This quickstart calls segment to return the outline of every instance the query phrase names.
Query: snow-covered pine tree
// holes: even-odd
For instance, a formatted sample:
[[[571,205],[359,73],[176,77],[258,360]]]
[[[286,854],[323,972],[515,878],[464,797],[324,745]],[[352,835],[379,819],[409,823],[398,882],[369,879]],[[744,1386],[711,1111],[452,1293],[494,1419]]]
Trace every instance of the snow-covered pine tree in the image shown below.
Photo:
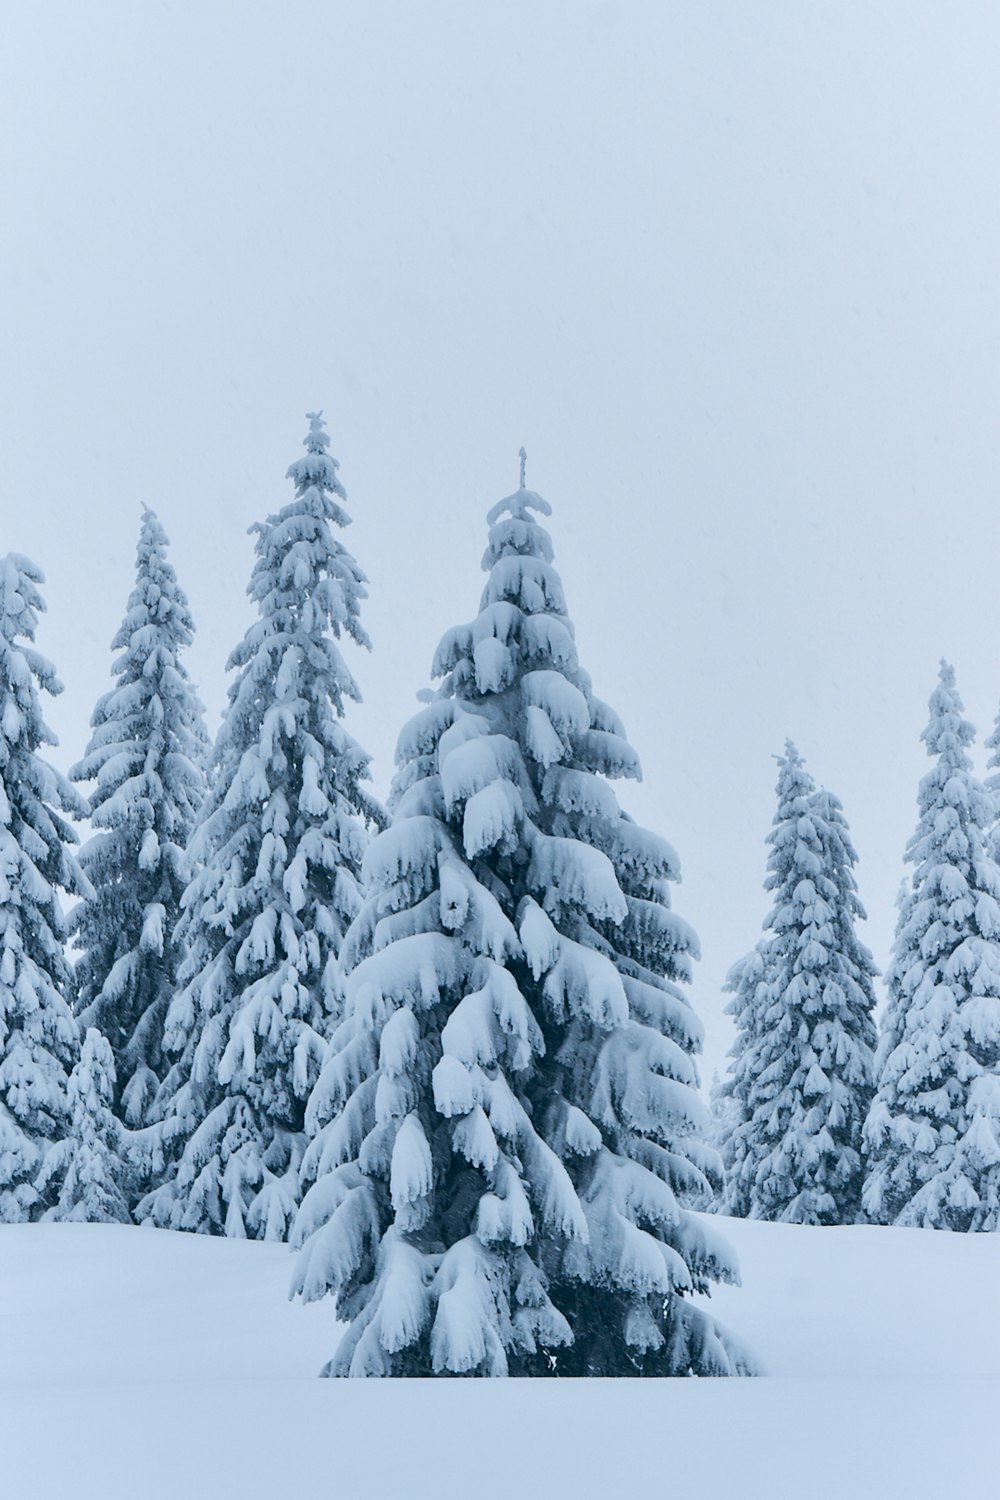
[[[914,870],[901,902],[891,960],[886,976],[889,995],[876,1062],[876,1094],[864,1131],[869,1160],[863,1206],[873,1221],[966,1231],[1000,1229],[1000,872],[991,852],[989,833],[995,818],[994,799],[973,774],[968,750],[975,733],[965,718],[952,667],[943,661],[922,740],[935,763],[918,787],[919,821],[905,853]]]
[[[736,1275],[730,1252],[715,1230],[686,1209],[719,1161],[698,1139],[705,1124],[692,1058],[702,1031],[681,988],[697,945],[692,929],[669,908],[668,883],[679,875],[673,850],[622,812],[607,777],[639,776],[638,761],[615,714],[595,697],[579,662],[548,535],[535,519],[549,504],[522,488],[491,511],[486,586],[477,620],[446,635],[433,664],[441,689],[400,735],[390,828],[374,841],[364,865],[370,893],[343,946],[347,1009],[308,1108],[314,1134],[303,1169],[314,1178],[293,1231],[301,1250],[293,1287],[309,1301],[334,1291],[339,1316],[350,1324],[326,1373],[337,1375],[603,1375],[722,1374],[748,1368],[748,1357],[687,1294]]]
[[[725,1091],[730,1103],[723,1153],[727,1168],[725,1210],[738,1216],[815,1224],[854,1223],[860,1217],[863,1170],[861,1156],[862,1132],[872,1095],[872,1068],[875,1043],[873,977],[877,971],[870,954],[857,937],[854,922],[864,917],[853,872],[856,856],[839,800],[829,792],[817,790],[795,746],[789,742],[779,764],[776,816],[767,841],[770,846],[766,887],[774,901],[758,946],[733,968],[726,983],[738,1032]]]
[[[113,639],[115,687],[99,700],[91,721],[93,733],[84,758],[69,773],[75,782],[97,781],[87,808],[95,835],[84,845],[79,859],[93,886],[93,895],[78,906],[70,919],[79,954],[75,969],[76,1008],[82,1027],[96,1026],[109,1039],[115,1061],[117,1114],[134,1127],[149,1124],[149,1109],[166,1070],[161,1045],[167,1008],[175,991],[179,952],[174,938],[182,895],[190,876],[186,847],[205,790],[204,767],[209,749],[202,708],[181,658],[194,633],[187,601],[166,554],[167,538],[154,512],[144,508],[136,556],[136,580],[122,625]]]
[[[129,1169],[126,1164],[126,1133],[113,1113],[115,1075],[113,1054],[109,1042],[97,1028],[87,1028],[79,1058],[70,1076],[68,1093],[69,1129],[65,1137],[50,1147],[39,1180],[39,1187],[50,1195],[58,1188],[58,1199],[45,1215],[48,1219],[85,1222],[132,1222],[127,1201]]]
[[[726,1142],[737,1121],[737,1106],[726,1086],[727,1081],[715,1069],[708,1092],[708,1124],[704,1134],[706,1142],[715,1149],[722,1158]],[[697,1206],[708,1212],[725,1212],[724,1193],[724,1181],[720,1179],[710,1184],[710,1192]]]
[[[177,941],[186,954],[165,1029],[165,1048],[177,1057],[159,1093],[160,1142],[167,1161],[166,1180],[140,1204],[140,1214],[161,1225],[201,1232],[283,1239],[297,1203],[305,1102],[325,1051],[333,994],[323,986],[348,924],[360,906],[359,875],[370,826],[384,823],[381,807],[365,789],[369,759],[340,723],[346,700],[360,695],[335,641],[345,632],[362,647],[370,644],[359,620],[365,575],[332,530],[350,522],[341,503],[345,498],[320,414],[310,414],[305,456],[289,468],[295,497],[255,530],[257,558],[248,591],[260,614],[229,659],[236,674],[215,751],[212,785],[190,847],[197,869],[185,894]]]
[[[54,694],[63,690],[52,666],[33,648],[38,612],[45,608],[38,586],[44,579],[39,569],[25,558],[12,554],[0,560],[0,1223],[37,1218],[50,1201],[34,1186],[47,1150],[68,1128],[67,1082],[79,1048],[79,1028],[64,997],[70,977],[64,951],[67,934],[58,889],[83,897],[89,888],[71,851],[77,836],[64,815],[82,816],[85,808],[71,785],[38,755],[41,745],[56,743],[42,716],[38,690]]]
[[[989,753],[987,763],[988,774],[984,781],[985,788],[994,798],[994,819],[989,836],[989,848],[994,858],[1000,862],[1000,711],[998,711],[992,731],[983,743]]]

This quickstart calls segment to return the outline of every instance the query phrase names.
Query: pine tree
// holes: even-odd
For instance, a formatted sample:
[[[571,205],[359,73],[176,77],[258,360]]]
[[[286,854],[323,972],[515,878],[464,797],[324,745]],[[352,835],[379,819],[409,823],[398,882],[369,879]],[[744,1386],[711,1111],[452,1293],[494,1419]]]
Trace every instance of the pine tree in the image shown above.
[[[987,760],[987,770],[991,772],[984,780],[985,789],[991,794],[994,800],[994,820],[989,833],[988,847],[994,859],[1000,862],[1000,711],[998,711],[992,732],[983,742],[990,755]]]
[[[139,1208],[157,1224],[201,1232],[283,1239],[297,1200],[305,1102],[323,1057],[332,997],[327,977],[347,926],[360,904],[359,873],[370,827],[385,817],[364,787],[369,758],[342,728],[345,700],[360,694],[335,642],[344,631],[361,647],[370,644],[359,620],[365,577],[331,528],[348,524],[342,488],[320,415],[311,414],[306,456],[289,468],[295,497],[256,531],[256,561],[248,591],[260,613],[229,660],[236,674],[215,753],[212,787],[190,847],[198,868],[185,894],[177,940],[186,955],[166,1024],[165,1046],[177,1059],[162,1087],[160,1141],[168,1163],[165,1182]]]
[[[788,742],[780,767],[765,889],[774,895],[759,945],[732,969],[727,984],[738,1034],[725,1091],[731,1109],[722,1150],[727,1166],[725,1210],[738,1216],[815,1224],[852,1223],[860,1217],[862,1129],[872,1098],[872,1062],[875,1043],[873,959],[856,935],[854,923],[865,916],[853,873],[856,857],[840,802],[829,792],[817,790],[795,746]]]
[[[718,1070],[714,1070],[708,1093],[708,1124],[704,1133],[705,1140],[719,1155],[722,1160],[727,1141],[738,1120],[738,1111],[736,1103],[728,1089],[726,1080],[721,1077]],[[704,1211],[722,1213],[726,1212],[724,1179],[709,1184],[710,1192],[696,1205]]]
[[[85,757],[70,771],[71,780],[97,782],[89,800],[89,819],[96,832],[79,856],[95,892],[72,913],[78,958],[75,971],[76,1007],[83,1027],[97,1026],[112,1044],[117,1080],[115,1111],[132,1126],[149,1124],[149,1108],[166,1070],[161,1044],[166,1011],[176,987],[179,952],[173,937],[190,871],[186,847],[205,788],[204,765],[209,750],[202,709],[180,657],[194,636],[187,600],[166,557],[167,538],[153,511],[144,508],[136,557],[136,580],[121,627],[113,638],[115,687],[99,701],[91,721],[93,732]]]
[[[719,1162],[697,1138],[706,1121],[695,1091],[700,1027],[682,990],[697,943],[692,929],[669,908],[668,883],[679,876],[674,851],[622,813],[607,777],[638,776],[638,761],[615,714],[595,696],[578,659],[548,536],[532,513],[549,514],[547,502],[522,488],[491,511],[486,586],[477,620],[446,635],[433,666],[443,685],[401,735],[390,828],[374,841],[364,866],[370,892],[341,952],[347,1007],[308,1109],[313,1138],[303,1167],[315,1180],[304,1199],[293,1237],[303,1244],[293,1286],[309,1301],[333,1290],[348,1329],[326,1373],[338,1375],[549,1375],[719,1374],[747,1368],[747,1357],[686,1294],[736,1274],[726,1245],[685,1207]]]
[[[922,739],[935,764],[919,785],[919,821],[905,853],[913,873],[900,905],[891,962],[886,975],[889,996],[876,1063],[876,1096],[864,1130],[870,1165],[864,1191],[865,1208],[873,1221],[966,1231],[1000,1228],[1000,872],[990,849],[990,830],[995,818],[995,801],[973,774],[968,749],[975,731],[965,718],[952,667],[943,661]]]
[[[51,1147],[38,1183],[50,1192],[58,1186],[58,1200],[45,1216],[50,1219],[83,1222],[132,1222],[126,1198],[128,1183],[126,1133],[112,1111],[115,1089],[114,1059],[109,1042],[96,1027],[87,1029],[80,1056],[70,1076],[68,1098],[70,1127],[66,1136]]]
[[[79,1045],[79,1029],[63,996],[70,980],[64,949],[67,933],[57,890],[84,896],[89,887],[70,850],[77,837],[64,815],[81,816],[85,810],[71,785],[39,756],[39,747],[56,743],[42,716],[39,689],[55,695],[63,689],[52,666],[33,647],[38,613],[45,607],[37,586],[44,580],[37,566],[13,553],[0,561],[0,1222],[22,1221],[39,1216],[50,1200],[34,1185],[52,1142],[64,1135],[68,1125],[67,1082]]]

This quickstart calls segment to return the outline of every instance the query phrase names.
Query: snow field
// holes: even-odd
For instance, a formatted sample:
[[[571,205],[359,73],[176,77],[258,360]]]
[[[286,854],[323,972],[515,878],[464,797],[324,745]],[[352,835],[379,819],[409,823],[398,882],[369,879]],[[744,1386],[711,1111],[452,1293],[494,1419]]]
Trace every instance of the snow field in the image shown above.
[[[286,1300],[292,1258],[284,1246],[109,1225],[0,1225],[0,1433],[4,1495],[26,1500],[230,1500],[263,1500],[290,1493],[359,1500],[573,1496],[583,1500],[665,1494],[768,1500],[938,1496],[968,1488],[981,1496],[994,1493],[996,1460],[983,1435],[993,1430],[1000,1383],[1000,1237],[872,1227],[817,1228],[727,1219],[722,1227],[740,1254],[745,1287],[719,1290],[712,1299],[713,1311],[754,1345],[772,1375],[758,1380],[536,1381],[324,1381],[314,1378],[337,1340],[329,1302],[303,1306]]]

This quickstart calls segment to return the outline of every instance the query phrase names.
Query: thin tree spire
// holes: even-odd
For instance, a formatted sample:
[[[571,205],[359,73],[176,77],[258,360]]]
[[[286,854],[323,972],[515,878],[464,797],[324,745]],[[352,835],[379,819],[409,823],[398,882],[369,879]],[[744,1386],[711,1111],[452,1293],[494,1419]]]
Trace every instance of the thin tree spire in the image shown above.
[[[256,559],[248,590],[260,613],[230,657],[235,676],[214,756],[212,786],[191,846],[198,866],[185,892],[178,938],[187,953],[165,1024],[164,1049],[175,1059],[158,1095],[159,1138],[168,1163],[165,1182],[141,1204],[141,1213],[164,1227],[282,1239],[297,1204],[305,1100],[316,1077],[339,1000],[334,964],[344,932],[361,904],[360,870],[370,826],[380,826],[385,814],[365,787],[370,759],[342,726],[345,701],[361,695],[337,643],[344,634],[367,647],[359,610],[366,595],[364,574],[334,531],[350,522],[320,413],[311,413],[303,456],[288,468],[295,495],[264,523],[255,525]]]
[[[874,961],[855,933],[855,921],[865,918],[853,873],[856,857],[839,799],[816,787],[795,745],[789,740],[781,758],[765,888],[773,902],[761,941],[730,971],[726,987],[738,1033],[720,1105],[727,1176],[724,1206],[734,1215],[815,1224],[852,1223],[860,1216],[862,1179],[861,1136],[872,1093]]]
[[[195,633],[190,608],[167,556],[168,539],[155,513],[144,504],[136,553],[135,579],[122,623],[112,640],[114,687],[98,701],[91,720],[92,734],[83,758],[69,772],[74,781],[95,783],[88,799],[88,815],[94,834],[81,851],[81,863],[94,885],[93,895],[77,907],[70,917],[76,941],[75,1003],[83,1028],[95,1026],[110,1040],[117,1079],[114,1104],[120,1118],[137,1127],[149,1123],[149,1110],[166,1070],[161,1045],[166,1010],[175,991],[180,954],[173,938],[190,872],[187,844],[205,792],[204,770],[209,748],[203,710],[182,658]]]
[[[952,667],[943,660],[922,738],[934,764],[919,785],[917,826],[905,853],[913,873],[902,894],[891,961],[886,976],[889,996],[876,1063],[876,1095],[864,1130],[870,1164],[864,1192],[865,1209],[874,1221],[957,1230],[992,1230],[1000,1227],[1000,875],[989,836],[995,820],[995,800],[974,775],[968,751],[975,733],[965,716]]]

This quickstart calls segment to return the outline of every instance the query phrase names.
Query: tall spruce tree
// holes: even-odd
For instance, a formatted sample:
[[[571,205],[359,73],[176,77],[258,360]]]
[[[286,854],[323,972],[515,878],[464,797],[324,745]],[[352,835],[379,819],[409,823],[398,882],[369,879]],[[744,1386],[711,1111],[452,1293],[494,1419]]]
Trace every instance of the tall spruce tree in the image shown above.
[[[89,888],[70,849],[77,837],[65,815],[82,816],[84,807],[71,785],[38,755],[41,745],[56,743],[42,716],[38,690],[54,694],[63,690],[52,666],[33,647],[38,613],[45,608],[38,586],[44,579],[38,567],[19,555],[0,558],[0,1222],[22,1221],[41,1215],[52,1199],[35,1186],[48,1149],[69,1129],[68,1076],[79,1049],[79,1029],[64,996],[70,977],[64,951],[67,934],[58,891],[84,896]]]
[[[864,1193],[865,1209],[873,1221],[966,1231],[1000,1228],[1000,871],[991,851],[990,830],[995,819],[994,799],[973,774],[968,750],[975,733],[965,718],[952,667],[943,661],[922,740],[935,763],[918,788],[919,821],[905,853],[914,870],[901,902],[887,983],[889,996],[876,1063],[876,1095],[864,1131],[870,1161]]]
[[[89,818],[96,833],[82,848],[80,860],[95,889],[71,916],[79,955],[75,969],[76,1008],[83,1027],[96,1026],[111,1042],[117,1080],[115,1103],[119,1116],[133,1126],[148,1125],[150,1107],[166,1070],[161,1044],[166,1011],[176,988],[179,952],[174,935],[190,870],[186,847],[205,790],[204,767],[209,749],[202,708],[181,659],[194,634],[187,600],[166,555],[167,538],[154,512],[144,507],[136,556],[136,580],[122,625],[113,639],[115,687],[99,700],[91,721],[93,732],[84,758],[70,770],[71,780],[97,782],[89,798]]]
[[[491,511],[486,586],[477,620],[446,635],[432,669],[443,685],[400,736],[391,826],[373,844],[364,866],[370,893],[345,942],[346,1011],[310,1104],[309,1188],[295,1227],[302,1248],[293,1287],[308,1300],[333,1292],[348,1329],[325,1373],[337,1375],[603,1375],[720,1374],[748,1368],[747,1356],[687,1294],[736,1273],[717,1231],[685,1209],[719,1163],[698,1141],[705,1119],[694,1088],[701,1029],[682,990],[697,943],[691,928],[670,909],[668,887],[679,875],[673,850],[623,814],[607,778],[640,774],[617,715],[596,698],[580,666],[548,535],[535,519],[549,504],[523,488]]]
[[[872,1065],[875,1042],[873,977],[877,971],[870,954],[856,935],[854,922],[865,917],[852,871],[857,859],[839,800],[829,792],[817,790],[795,746],[788,741],[780,767],[765,889],[774,895],[761,942],[730,973],[727,984],[738,1035],[724,1092],[730,1106],[725,1118],[723,1152],[727,1168],[725,1210],[738,1216],[815,1224],[854,1223],[860,1216],[863,1173],[861,1156],[862,1132],[872,1095]]]
[[[320,414],[310,414],[305,456],[289,468],[295,497],[255,530],[257,558],[248,591],[260,614],[229,659],[235,676],[215,752],[212,785],[190,848],[198,869],[185,893],[177,940],[185,955],[165,1028],[165,1048],[177,1058],[161,1089],[158,1103],[165,1181],[145,1199],[139,1211],[158,1225],[206,1232],[282,1239],[297,1204],[305,1103],[325,1050],[332,996],[325,983],[345,930],[360,906],[359,874],[370,827],[385,820],[380,807],[365,789],[369,759],[340,723],[346,700],[360,695],[335,641],[345,632],[360,646],[370,645],[359,620],[365,575],[332,530],[348,524],[343,491]]]

